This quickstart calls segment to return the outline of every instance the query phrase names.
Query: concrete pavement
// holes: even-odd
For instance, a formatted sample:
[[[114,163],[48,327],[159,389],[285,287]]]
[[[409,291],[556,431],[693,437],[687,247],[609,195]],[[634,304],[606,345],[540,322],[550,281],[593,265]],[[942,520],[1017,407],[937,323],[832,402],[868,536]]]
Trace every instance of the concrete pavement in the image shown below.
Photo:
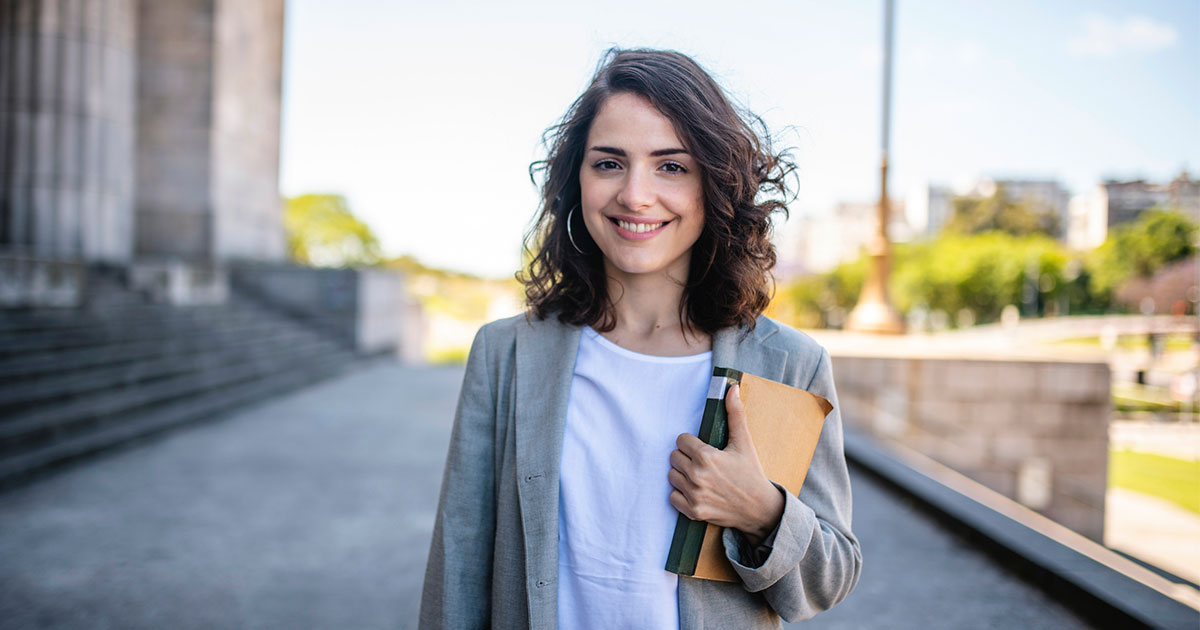
[[[409,368],[383,362],[214,422],[85,463],[28,486],[0,494],[0,628],[413,628],[461,368]],[[855,524],[866,558],[862,582],[846,603],[794,628],[1083,628],[1085,623],[1034,588],[1011,575],[869,477],[854,470]]]

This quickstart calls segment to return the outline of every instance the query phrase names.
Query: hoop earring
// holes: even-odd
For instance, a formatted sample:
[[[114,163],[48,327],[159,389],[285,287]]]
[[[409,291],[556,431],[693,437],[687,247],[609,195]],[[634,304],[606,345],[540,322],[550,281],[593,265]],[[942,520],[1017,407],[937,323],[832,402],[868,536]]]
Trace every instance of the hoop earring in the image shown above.
[[[577,252],[582,255],[586,254],[577,245],[573,237],[571,226],[571,221],[574,209],[579,207],[577,203],[568,213],[566,227],[568,233],[568,237],[570,242]]]

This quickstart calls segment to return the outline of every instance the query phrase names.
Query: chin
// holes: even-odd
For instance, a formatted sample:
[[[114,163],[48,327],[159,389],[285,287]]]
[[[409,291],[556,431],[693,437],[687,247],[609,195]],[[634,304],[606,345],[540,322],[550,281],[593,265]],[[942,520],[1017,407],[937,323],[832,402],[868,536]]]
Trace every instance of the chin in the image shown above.
[[[644,259],[616,258],[607,258],[611,267],[627,275],[645,275],[671,272],[673,268],[679,266],[677,261],[671,261]],[[681,269],[686,280],[687,268],[685,264]]]

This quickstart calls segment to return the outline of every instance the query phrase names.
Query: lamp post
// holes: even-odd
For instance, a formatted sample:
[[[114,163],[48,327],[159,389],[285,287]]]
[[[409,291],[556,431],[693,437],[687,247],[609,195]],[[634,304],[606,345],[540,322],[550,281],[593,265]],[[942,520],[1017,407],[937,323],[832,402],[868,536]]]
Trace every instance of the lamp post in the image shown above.
[[[891,306],[887,291],[887,282],[890,266],[890,249],[887,234],[889,207],[887,183],[891,89],[891,71],[893,16],[893,0],[885,0],[885,21],[884,34],[882,139],[880,181],[881,182],[877,231],[868,246],[868,254],[871,259],[859,301],[849,315],[846,328],[853,331],[890,334],[900,334],[904,332],[904,325],[897,311]]]

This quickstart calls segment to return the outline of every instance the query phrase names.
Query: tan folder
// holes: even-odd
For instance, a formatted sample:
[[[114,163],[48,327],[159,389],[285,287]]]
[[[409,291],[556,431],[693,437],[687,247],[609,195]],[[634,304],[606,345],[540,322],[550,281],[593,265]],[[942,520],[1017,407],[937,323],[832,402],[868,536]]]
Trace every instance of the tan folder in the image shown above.
[[[786,488],[790,494],[797,495],[802,487],[827,415],[833,408],[831,403],[824,398],[803,390],[743,372],[740,379],[741,398],[745,409],[751,436],[766,476]],[[733,582],[740,581],[726,557],[721,537],[722,527],[708,524],[693,576],[697,578]]]

